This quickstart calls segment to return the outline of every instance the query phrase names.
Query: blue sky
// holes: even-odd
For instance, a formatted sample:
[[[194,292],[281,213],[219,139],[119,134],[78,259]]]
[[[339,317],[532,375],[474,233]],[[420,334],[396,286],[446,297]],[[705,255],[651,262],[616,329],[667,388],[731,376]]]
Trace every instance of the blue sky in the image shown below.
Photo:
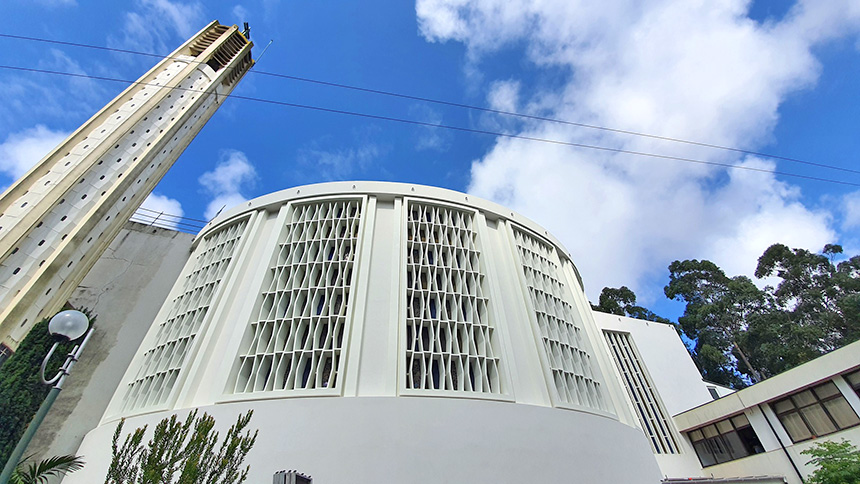
[[[270,39],[274,42],[254,69],[735,147],[859,170],[860,54],[860,3],[848,0],[822,2],[645,0],[549,0],[524,4],[507,0],[439,0],[354,2],[265,0],[220,1],[168,0],[5,0],[0,6],[4,25],[0,32],[165,54],[214,18],[229,24],[250,21],[257,57]],[[680,308],[662,298],[668,263],[677,258],[713,259],[730,274],[752,274],[757,256],[773,242],[820,251],[825,243],[842,243],[851,254],[860,253],[860,188],[756,172],[637,157],[235,100],[225,103],[156,189],[147,206],[202,219],[224,206],[295,185],[345,179],[389,180],[434,185],[471,193],[505,204],[546,226],[564,242],[584,276],[589,297],[594,300],[603,286],[630,285],[644,304],[673,317]],[[251,74],[237,88],[236,94],[342,110],[692,158],[860,183],[860,175],[735,153],[531,121]],[[121,84],[0,70],[0,187],[4,187],[125,87]],[[153,58],[0,38],[0,64],[47,69],[134,80],[152,65]]]

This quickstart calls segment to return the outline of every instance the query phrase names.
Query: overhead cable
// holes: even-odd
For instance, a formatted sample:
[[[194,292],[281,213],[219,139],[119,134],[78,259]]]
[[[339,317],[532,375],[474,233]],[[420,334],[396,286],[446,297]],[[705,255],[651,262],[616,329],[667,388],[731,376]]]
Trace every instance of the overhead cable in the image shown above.
[[[848,168],[751,150],[666,136],[566,120],[556,118],[502,110],[400,93],[302,77],[285,74],[262,71],[255,69],[249,72],[260,75],[297,81],[387,96],[479,111],[494,114],[579,127],[609,132],[722,150],[801,164],[851,173],[860,174],[860,170],[856,170]],[[1,33],[0,37],[70,46],[160,58],[166,57],[159,54],[80,43]]]
[[[860,183],[799,174],[754,167],[674,156],[593,145],[493,131],[449,125],[350,111],[335,109],[240,95],[230,93],[221,97],[318,111],[401,123],[433,128],[437,128],[516,139],[616,153],[670,160],[780,175],[797,178],[837,184],[860,187]],[[0,69],[67,76],[145,86],[164,87],[157,84],[100,76],[15,66],[0,65]],[[193,91],[189,88],[182,88],[177,86],[170,89],[186,91]]]

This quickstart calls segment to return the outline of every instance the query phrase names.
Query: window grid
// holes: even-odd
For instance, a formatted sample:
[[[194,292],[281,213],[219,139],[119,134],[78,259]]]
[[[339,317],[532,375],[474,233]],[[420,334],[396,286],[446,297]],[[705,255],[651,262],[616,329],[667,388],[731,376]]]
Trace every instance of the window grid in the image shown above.
[[[860,419],[833,382],[829,381],[816,386],[793,394],[786,398],[770,403],[778,418],[794,443],[800,442],[826,435],[860,424]]]
[[[860,369],[851,373],[845,374],[844,377],[845,379],[858,395],[860,397]]]
[[[244,393],[289,390],[339,388],[344,337],[347,332],[347,319],[354,265],[358,248],[362,206],[362,200],[352,199],[301,204],[292,206],[280,235],[276,253],[269,270],[268,284],[260,296],[260,307],[257,319],[249,327],[250,337],[239,351],[238,372],[232,393]]]
[[[629,333],[625,333],[610,331],[604,331],[604,336],[610,348],[615,364],[625,383],[628,395],[636,408],[641,425],[646,432],[652,447],[652,451],[657,454],[676,454],[681,452],[666,411],[658,397],[646,368],[643,365]]]
[[[554,260],[554,251],[550,246],[515,228],[513,233],[524,276],[540,333],[554,386],[561,402],[606,411],[606,405],[588,348],[583,329],[574,316],[572,307],[565,292],[565,287],[561,280],[560,268]]]
[[[441,390],[495,394],[502,393],[496,337],[489,315],[487,287],[472,213],[452,208],[410,201],[407,210],[405,355],[405,385],[407,390]]]
[[[719,464],[751,455],[765,452],[763,447],[745,414],[739,414],[703,427],[686,432],[703,467]]]
[[[191,271],[185,278],[180,295],[174,299],[168,316],[159,326],[153,347],[144,353],[143,361],[135,379],[130,383],[124,401],[123,410],[133,410],[165,404],[182,369],[196,337],[203,327],[210,305],[227,270],[247,224],[248,218],[230,225],[208,236],[204,241],[206,248],[200,252]]]

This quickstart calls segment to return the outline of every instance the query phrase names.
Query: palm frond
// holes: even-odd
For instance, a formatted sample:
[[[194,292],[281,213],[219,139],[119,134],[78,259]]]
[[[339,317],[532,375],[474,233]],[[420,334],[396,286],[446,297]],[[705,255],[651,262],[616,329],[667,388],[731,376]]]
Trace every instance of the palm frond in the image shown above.
[[[62,455],[60,456],[54,456],[25,466],[24,463],[19,464],[14,473],[11,480],[12,484],[47,484],[49,478],[63,475],[81,469],[85,463],[81,456],[73,455]]]

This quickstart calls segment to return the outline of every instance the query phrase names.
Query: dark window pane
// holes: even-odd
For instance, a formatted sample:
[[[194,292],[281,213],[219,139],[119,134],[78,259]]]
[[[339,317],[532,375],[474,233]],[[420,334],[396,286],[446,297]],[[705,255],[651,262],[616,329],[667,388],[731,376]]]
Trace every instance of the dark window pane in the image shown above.
[[[749,455],[749,453],[736,432],[733,431],[722,436],[723,439],[733,459],[737,459]]]
[[[815,393],[819,399],[825,399],[832,396],[839,395],[840,393],[838,389],[832,381],[818,386],[813,389]]]
[[[732,459],[727,447],[720,437],[717,437],[712,439],[708,439],[706,442],[710,444],[717,463],[721,463],[726,462]]]
[[[855,371],[855,372],[848,374],[844,376],[847,381],[851,384],[854,389],[860,391],[860,371]]]
[[[780,420],[793,442],[798,442],[812,438],[812,435],[798,413],[794,412],[780,417]]]
[[[792,398],[797,406],[801,407],[815,403],[816,401],[815,397],[811,391],[812,390],[806,390],[792,396]]]
[[[719,434],[718,433],[714,425],[710,425],[703,428],[702,429],[703,433],[706,438],[711,438],[715,437]]]
[[[738,435],[743,443],[749,455],[750,454],[756,454],[764,452],[764,449],[752,427],[748,426],[738,430]]]
[[[836,422],[840,429],[847,428],[856,425],[860,422],[857,415],[845,399],[846,398],[840,396],[840,397],[832,399],[824,403],[825,406],[830,414]]]
[[[717,462],[707,443],[704,439],[695,443],[694,444],[694,448],[701,462],[703,467],[705,467],[716,464]]]
[[[801,409],[801,413],[810,426],[813,434],[817,436],[820,436],[835,432],[837,429],[834,424],[824,411],[820,404],[818,405],[814,405]]]
[[[731,419],[733,423],[736,428],[740,428],[745,427],[750,425],[748,420],[744,413],[736,416],[731,418]]]
[[[722,420],[724,421],[720,421],[715,424],[718,430],[721,434],[725,434],[726,433],[731,432],[734,430],[732,425],[730,421],[728,420]]]
[[[785,399],[774,403],[774,411],[779,414],[792,410],[795,408],[793,404],[790,399]]]

